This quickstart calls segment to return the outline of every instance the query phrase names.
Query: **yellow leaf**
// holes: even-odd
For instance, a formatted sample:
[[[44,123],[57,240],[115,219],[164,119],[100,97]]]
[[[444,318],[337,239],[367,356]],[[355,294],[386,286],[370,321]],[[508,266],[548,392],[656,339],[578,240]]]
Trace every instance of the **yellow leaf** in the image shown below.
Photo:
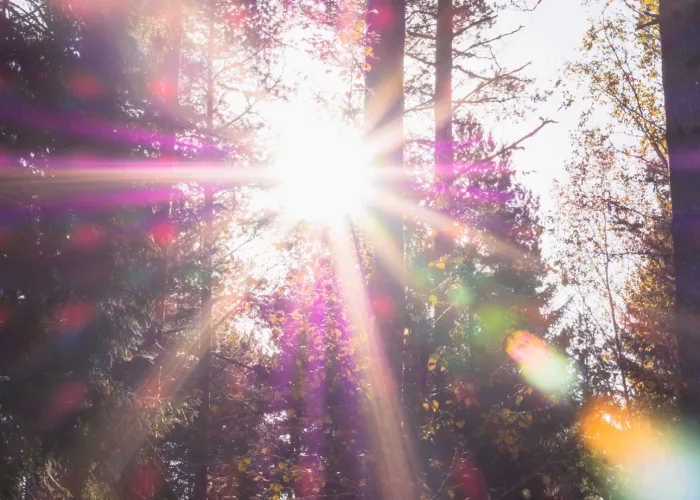
[[[431,371],[432,371],[436,368],[437,364],[437,357],[433,355],[429,357],[428,366],[428,370]]]
[[[287,464],[283,462],[278,465],[280,469],[285,469],[287,466]]]
[[[444,270],[445,268],[446,267],[444,262],[438,262],[437,264],[436,262],[436,267],[441,270]]]
[[[427,402],[424,402],[422,405],[422,406],[425,410],[429,410],[429,406]]]
[[[428,299],[430,304],[434,306],[437,304],[438,300],[436,296],[434,295],[430,295]]]
[[[263,455],[269,455],[270,453],[270,449],[266,447],[261,450]]]
[[[439,404],[437,400],[432,400],[431,404],[433,411],[435,411],[439,408]]]

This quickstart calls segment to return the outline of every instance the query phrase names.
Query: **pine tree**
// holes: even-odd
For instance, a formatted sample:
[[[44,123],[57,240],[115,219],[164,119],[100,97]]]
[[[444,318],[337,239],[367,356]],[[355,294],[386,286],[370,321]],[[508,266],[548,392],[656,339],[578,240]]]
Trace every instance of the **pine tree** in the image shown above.
[[[13,6],[2,20],[9,34],[3,65],[7,75],[9,114],[4,118],[2,140],[17,179],[13,190],[7,190],[6,205],[16,216],[11,229],[12,238],[4,253],[5,269],[15,269],[3,289],[3,301],[8,305],[7,340],[11,345],[3,362],[8,378],[3,387],[3,410],[25,442],[41,448],[33,468],[14,478],[16,488],[24,483],[25,494],[44,493],[81,499],[89,490],[107,492],[114,487],[122,466],[136,453],[145,434],[153,433],[153,414],[139,400],[140,380],[150,361],[135,355],[154,321],[152,313],[159,291],[152,293],[147,276],[157,260],[148,205],[130,202],[133,193],[143,193],[149,187],[136,179],[105,183],[88,178],[83,184],[69,184],[80,175],[95,175],[116,163],[153,151],[132,117],[140,95],[126,68],[139,62],[124,12],[105,12],[99,8],[74,13],[65,6],[39,3],[33,13],[23,15]],[[143,429],[127,441],[118,441],[112,431],[131,426]],[[31,59],[50,62],[42,69]],[[79,158],[88,154],[100,161]],[[154,426],[165,422],[156,416]],[[37,399],[26,399],[29,390]],[[168,407],[160,413],[167,419]]]
[[[676,311],[675,326],[678,343],[681,373],[684,383],[680,399],[683,412],[693,426],[697,428],[700,412],[700,345],[694,335],[699,326],[698,313],[700,306],[697,284],[700,277],[700,265],[696,246],[697,236],[697,193],[700,186],[694,156],[688,152],[696,150],[697,134],[694,124],[699,113],[696,84],[698,71],[693,61],[698,55],[698,19],[700,8],[697,2],[691,1],[678,2],[660,1],[658,18],[660,27],[664,94],[672,208],[672,231],[674,247],[675,284],[676,290],[675,305]]]

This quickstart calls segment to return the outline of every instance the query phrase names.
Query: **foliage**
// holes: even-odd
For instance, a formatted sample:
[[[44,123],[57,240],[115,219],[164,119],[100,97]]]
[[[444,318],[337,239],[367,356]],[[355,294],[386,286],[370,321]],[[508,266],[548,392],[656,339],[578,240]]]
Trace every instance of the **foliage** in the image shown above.
[[[388,109],[365,109],[393,130],[394,121],[405,119],[405,177],[384,183],[370,210],[345,215],[339,225],[287,224],[266,202],[274,192],[259,164],[274,162],[275,113],[284,102],[302,97],[352,125],[367,94],[382,93],[381,74],[395,85],[400,80],[376,53],[387,17],[359,2],[160,0],[158,2],[0,1],[0,498],[84,499],[381,498],[409,491],[415,498],[600,498],[632,487],[615,481],[611,465],[603,461],[590,420],[579,420],[592,400],[630,424],[675,415],[679,384],[670,316],[674,288],[669,238],[670,213],[655,1],[640,0],[632,12],[613,5],[584,37],[582,57],[567,68],[591,96],[574,140],[577,151],[567,166],[568,183],[558,188],[557,260],[547,266],[538,201],[520,181],[515,150],[550,121],[518,140],[499,144],[486,125],[494,118],[519,120],[546,94],[535,91],[525,64],[509,68],[499,65],[498,49],[515,32],[501,31],[500,13],[523,6],[479,0],[454,2],[449,173],[435,169],[437,145],[424,118],[434,111],[437,42],[435,1],[408,1],[404,95],[391,95]],[[553,270],[572,299],[560,310],[554,306]],[[378,162],[400,157],[398,143],[382,144]],[[293,66],[300,52],[326,72]],[[365,107],[384,105],[385,96],[365,100]],[[394,206],[391,216],[378,217],[385,204]],[[388,323],[401,335],[387,339]]]

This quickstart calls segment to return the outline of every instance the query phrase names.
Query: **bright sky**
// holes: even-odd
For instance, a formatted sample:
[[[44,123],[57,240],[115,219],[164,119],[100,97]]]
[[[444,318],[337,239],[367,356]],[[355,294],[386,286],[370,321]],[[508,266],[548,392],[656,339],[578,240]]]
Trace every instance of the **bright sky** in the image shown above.
[[[577,57],[578,48],[588,26],[589,10],[582,5],[583,0],[544,0],[532,13],[518,13],[504,20],[516,27],[521,24],[526,25],[522,31],[513,36],[502,54],[504,61],[512,66],[529,60],[533,63],[529,68],[530,74],[536,78],[538,87],[549,90],[562,75],[564,63]],[[575,128],[582,108],[580,103],[565,110],[559,110],[562,100],[561,87],[527,122],[509,127],[500,123],[498,132],[506,137],[517,138],[535,127],[539,122],[538,117],[553,119],[559,122],[547,126],[525,144],[525,149],[515,154],[515,167],[520,171],[533,171],[525,179],[525,184],[540,196],[543,213],[552,208],[552,183],[555,178],[562,178],[564,165],[572,152],[570,134]],[[569,92],[576,90],[570,87]]]

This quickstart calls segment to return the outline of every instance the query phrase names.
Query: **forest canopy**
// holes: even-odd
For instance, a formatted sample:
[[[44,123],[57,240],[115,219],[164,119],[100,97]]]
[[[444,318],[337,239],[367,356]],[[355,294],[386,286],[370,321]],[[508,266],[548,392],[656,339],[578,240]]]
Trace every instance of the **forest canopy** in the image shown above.
[[[520,47],[532,19],[575,24],[547,13],[551,0],[0,0],[0,499],[45,500],[403,499],[514,500],[692,500],[700,496],[700,318],[700,92],[700,0],[557,0],[587,11],[584,32],[548,80],[539,63],[556,59],[554,46],[533,52]],[[546,142],[552,156],[529,163],[525,154],[537,140]],[[550,131],[563,129],[569,143],[554,144]]]

